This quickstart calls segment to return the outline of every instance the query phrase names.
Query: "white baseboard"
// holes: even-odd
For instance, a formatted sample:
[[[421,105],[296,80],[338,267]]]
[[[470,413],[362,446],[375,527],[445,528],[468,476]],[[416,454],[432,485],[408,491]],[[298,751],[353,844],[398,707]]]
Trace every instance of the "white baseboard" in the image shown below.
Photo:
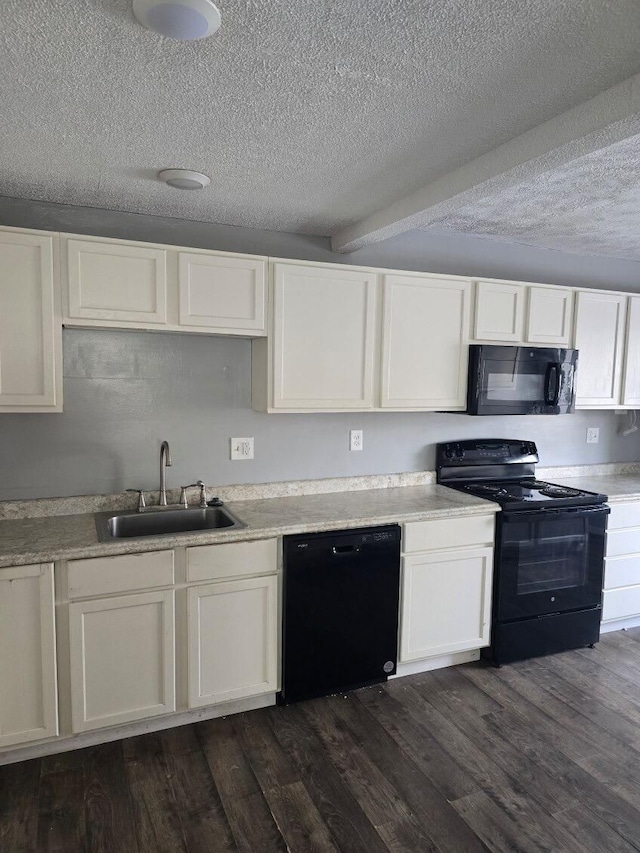
[[[600,633],[602,634],[639,626],[640,626],[640,616],[636,616],[627,618],[609,621],[601,623]]]
[[[139,735],[206,720],[275,705],[275,693],[269,693],[261,696],[227,702],[219,705],[196,709],[104,729],[59,737],[17,748],[12,747],[0,752],[0,766],[34,758],[40,758],[45,756]]]
[[[462,652],[415,661],[402,664],[398,664],[396,674],[391,676],[390,679],[401,677],[436,669],[443,668],[460,664],[478,660],[480,657],[480,650],[473,650],[466,652]]]

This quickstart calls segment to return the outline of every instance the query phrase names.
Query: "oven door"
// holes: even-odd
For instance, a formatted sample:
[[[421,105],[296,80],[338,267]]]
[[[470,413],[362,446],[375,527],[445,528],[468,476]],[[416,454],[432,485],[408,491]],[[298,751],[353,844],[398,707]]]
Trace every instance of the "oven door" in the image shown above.
[[[498,519],[496,548],[495,615],[498,621],[506,621],[600,605],[602,594],[606,522],[609,507],[597,506],[500,513]]]

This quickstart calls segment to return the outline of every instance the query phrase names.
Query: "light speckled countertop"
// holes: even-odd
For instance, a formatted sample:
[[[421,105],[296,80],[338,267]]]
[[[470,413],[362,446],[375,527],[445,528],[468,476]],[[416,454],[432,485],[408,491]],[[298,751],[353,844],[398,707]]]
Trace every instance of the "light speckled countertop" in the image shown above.
[[[58,560],[105,556],[166,549],[183,546],[213,544],[267,538],[280,535],[357,527],[496,512],[499,508],[495,503],[476,498],[436,485],[387,488],[230,502],[226,506],[248,526],[241,529],[115,540],[108,543],[99,543],[92,513],[6,520],[0,521],[0,567]]]
[[[176,547],[252,540],[297,533],[349,528],[496,512],[500,509],[497,504],[436,485],[427,484],[339,491],[249,500],[229,500],[226,504],[247,526],[239,529],[117,540],[107,543],[98,542],[93,512],[0,520],[0,567],[58,560],[105,556],[167,549]],[[535,475],[541,479],[607,495],[611,503],[626,500],[640,500],[640,470],[634,465],[619,465],[619,473],[611,471],[614,465],[572,468],[538,468]]]

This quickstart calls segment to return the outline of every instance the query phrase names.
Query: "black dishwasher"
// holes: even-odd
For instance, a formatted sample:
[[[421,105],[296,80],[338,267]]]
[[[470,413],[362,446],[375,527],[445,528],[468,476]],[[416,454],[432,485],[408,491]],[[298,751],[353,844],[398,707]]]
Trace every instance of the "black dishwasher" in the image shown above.
[[[286,703],[333,693],[383,681],[396,671],[398,632],[400,529],[398,525],[383,526],[284,537],[284,608],[282,689],[278,702]]]

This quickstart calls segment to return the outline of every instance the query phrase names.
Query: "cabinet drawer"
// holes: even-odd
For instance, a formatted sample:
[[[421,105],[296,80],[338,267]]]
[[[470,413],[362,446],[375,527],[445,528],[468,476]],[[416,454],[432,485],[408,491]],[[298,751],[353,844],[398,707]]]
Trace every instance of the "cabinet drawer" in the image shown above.
[[[70,561],[68,567],[69,599],[132,591],[164,586],[174,585],[174,553],[170,550],[138,554]]]
[[[271,574],[277,572],[277,539],[251,541],[208,546],[187,547],[187,582],[196,582],[243,576]]]
[[[632,555],[605,559],[605,577],[604,588],[609,589],[640,584],[640,555]]]
[[[640,501],[625,503],[611,503],[611,512],[608,521],[608,530],[632,527],[640,527]]]
[[[615,530],[609,530],[607,534],[607,540],[606,553],[607,557],[615,557],[621,555],[628,555],[640,553],[640,527]]]
[[[493,544],[494,536],[494,514],[489,515],[466,517],[456,517],[408,523],[404,524],[403,541],[403,551],[407,553],[438,550],[455,547],[456,548],[481,544]]]
[[[603,602],[603,612],[602,617],[603,621],[626,618],[631,616],[640,615],[640,585],[618,589],[604,591]]]

